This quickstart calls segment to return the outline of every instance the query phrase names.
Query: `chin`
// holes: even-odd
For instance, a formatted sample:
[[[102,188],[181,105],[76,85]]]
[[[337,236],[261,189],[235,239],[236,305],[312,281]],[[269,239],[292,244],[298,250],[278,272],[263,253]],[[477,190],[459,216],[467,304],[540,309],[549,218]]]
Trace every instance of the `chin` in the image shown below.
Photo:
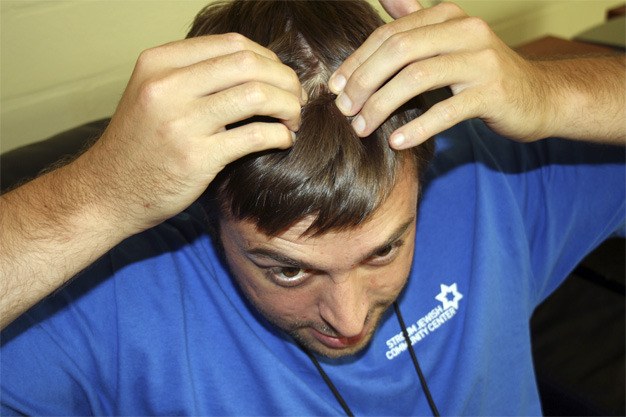
[[[375,328],[375,327],[357,343],[348,347],[338,348],[334,348],[326,346],[322,343],[309,335],[304,335],[302,329],[290,333],[290,334],[294,340],[308,351],[330,359],[336,359],[354,355],[362,351],[370,344]]]
[[[383,317],[386,306],[380,305],[368,315],[368,317],[363,334],[358,341],[348,345],[343,346],[337,345],[337,342],[329,341],[319,334],[313,327],[305,326],[286,331],[296,342],[309,351],[318,354],[327,358],[335,359],[354,355],[362,351],[368,347]]]

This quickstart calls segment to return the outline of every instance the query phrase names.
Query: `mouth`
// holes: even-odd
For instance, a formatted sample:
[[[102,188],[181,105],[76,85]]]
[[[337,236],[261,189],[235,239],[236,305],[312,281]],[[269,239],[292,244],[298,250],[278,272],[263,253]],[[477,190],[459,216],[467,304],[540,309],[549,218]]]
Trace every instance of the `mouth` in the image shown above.
[[[313,328],[310,328],[310,332],[314,338],[327,347],[333,349],[344,349],[354,347],[358,345],[362,341],[363,341],[367,333],[366,328],[363,329],[361,333],[355,336],[347,337],[341,337],[331,336],[320,332]]]

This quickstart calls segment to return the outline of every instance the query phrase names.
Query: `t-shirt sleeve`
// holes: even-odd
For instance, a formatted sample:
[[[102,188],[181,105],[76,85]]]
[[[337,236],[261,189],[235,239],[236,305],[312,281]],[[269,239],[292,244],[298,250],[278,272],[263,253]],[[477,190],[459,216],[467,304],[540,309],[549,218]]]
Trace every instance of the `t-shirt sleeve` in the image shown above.
[[[169,259],[176,250],[192,250],[192,242],[206,238],[205,214],[199,207],[195,206],[156,227],[126,240],[72,280],[69,284],[42,301],[12,323],[1,333],[0,370],[0,397],[2,415],[119,415],[120,385],[125,381],[120,373],[124,347],[132,350],[124,340],[123,326],[135,320],[128,311],[141,302],[143,296],[153,301],[152,292],[167,291],[169,284],[175,288],[178,277],[170,263],[149,262],[153,267],[146,266],[144,261],[154,258]],[[146,365],[133,362],[131,371]],[[147,303],[151,306],[164,304],[158,296],[155,303]],[[140,329],[136,337],[140,339],[143,334]],[[188,257],[185,252],[180,258]],[[157,311],[151,312],[158,318]],[[165,315],[170,311],[164,308]]]
[[[2,332],[1,371],[1,415],[87,415],[111,413],[108,405],[113,403],[115,387],[103,381],[115,381],[115,376],[110,374],[116,371],[116,321],[113,283],[106,280],[111,274],[110,264],[103,258],[82,274],[64,288],[53,294],[20,317]],[[106,326],[96,322],[104,318],[108,321]],[[82,310],[88,306],[89,311]]]
[[[498,137],[480,122],[474,122],[474,126],[484,140],[480,145],[490,157],[482,159],[488,164],[495,164],[505,174],[516,198],[519,214],[523,219],[533,277],[531,284],[535,305],[549,295],[569,274],[585,256],[610,236],[625,236],[626,174],[626,148],[622,147],[558,139],[548,139],[528,144],[519,144]]]

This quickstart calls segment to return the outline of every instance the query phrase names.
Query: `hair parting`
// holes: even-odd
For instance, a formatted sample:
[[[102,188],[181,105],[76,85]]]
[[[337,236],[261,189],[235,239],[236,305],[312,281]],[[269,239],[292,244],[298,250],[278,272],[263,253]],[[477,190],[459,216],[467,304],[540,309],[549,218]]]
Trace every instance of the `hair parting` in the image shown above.
[[[404,163],[414,163],[416,176],[423,173],[433,153],[431,141],[409,150],[395,151],[388,146],[387,139],[393,131],[421,113],[426,106],[421,96],[405,104],[368,137],[359,139],[350,125],[350,120],[339,111],[334,102],[335,96],[327,87],[328,78],[350,54],[356,50],[383,21],[366,1],[316,1],[313,6],[309,1],[235,1],[209,4],[196,18],[188,36],[237,32],[273,51],[281,61],[295,71],[310,100],[302,107],[302,122],[293,146],[287,150],[275,150],[249,155],[230,164],[213,181],[203,199],[211,212],[241,220],[252,220],[261,231],[272,237],[310,215],[314,219],[306,233],[317,235],[328,231],[354,227],[369,218],[388,196]],[[266,122],[278,122],[267,118],[254,118]]]

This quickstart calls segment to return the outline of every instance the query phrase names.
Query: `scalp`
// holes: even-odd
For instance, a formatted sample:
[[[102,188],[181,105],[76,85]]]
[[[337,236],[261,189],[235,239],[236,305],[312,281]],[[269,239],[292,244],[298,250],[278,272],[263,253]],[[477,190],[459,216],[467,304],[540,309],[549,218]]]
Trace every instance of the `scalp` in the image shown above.
[[[294,70],[309,98],[302,110],[302,122],[293,148],[250,155],[227,166],[213,182],[206,196],[222,215],[254,221],[260,230],[269,235],[275,235],[301,220],[311,216],[315,218],[307,233],[316,234],[353,227],[363,222],[385,201],[394,185],[401,167],[405,161],[415,164],[416,172],[422,173],[433,151],[430,144],[407,151],[394,151],[387,144],[388,137],[396,129],[422,112],[420,102],[412,101],[397,111],[367,138],[359,138],[351,127],[349,118],[340,113],[334,102],[335,96],[327,87],[328,79],[338,66],[366,40],[384,22],[366,1],[236,1],[208,5],[196,18],[189,36],[236,32],[272,50],[282,62]]]

